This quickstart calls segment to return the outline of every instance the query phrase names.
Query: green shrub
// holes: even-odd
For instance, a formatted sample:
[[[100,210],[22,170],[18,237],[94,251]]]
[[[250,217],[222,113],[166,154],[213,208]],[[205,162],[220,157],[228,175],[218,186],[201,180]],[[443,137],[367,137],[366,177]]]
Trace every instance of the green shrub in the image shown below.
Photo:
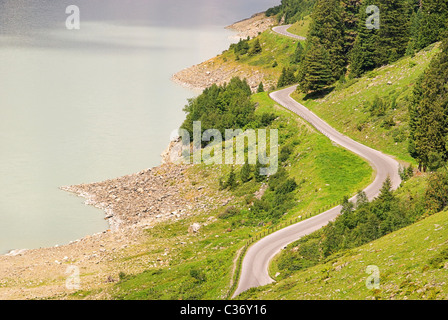
[[[448,248],[445,248],[434,257],[428,261],[429,264],[432,268],[437,269],[443,268],[445,264],[448,260]]]
[[[225,211],[218,215],[218,218],[223,219],[227,219],[231,217],[239,214],[241,212],[234,206],[230,206],[225,209]]]

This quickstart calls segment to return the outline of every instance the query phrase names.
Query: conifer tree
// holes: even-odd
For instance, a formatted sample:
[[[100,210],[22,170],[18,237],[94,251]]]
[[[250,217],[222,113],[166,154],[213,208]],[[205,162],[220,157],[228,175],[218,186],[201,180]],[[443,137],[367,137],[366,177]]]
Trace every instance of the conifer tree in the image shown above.
[[[379,4],[380,14],[380,28],[378,31],[377,43],[375,53],[376,66],[380,66],[393,62],[405,54],[409,39],[409,25],[410,19],[406,9],[405,1],[401,0],[381,0]]]
[[[251,180],[252,178],[252,167],[250,164],[246,163],[242,168],[241,170],[240,177],[242,182],[245,183]]]
[[[300,69],[298,78],[299,84],[299,90],[305,93],[319,91],[331,84],[334,80],[329,59],[329,53],[319,41],[320,40],[315,37],[308,39],[308,45],[305,56]]]
[[[448,131],[448,41],[445,40],[442,45],[442,50],[438,57],[433,60],[423,76],[419,80],[414,87],[413,98],[409,111],[410,117],[410,146],[409,150],[414,157],[418,160],[420,170],[426,170],[426,168],[435,169],[448,159],[448,138],[447,140]]]
[[[416,36],[415,34],[415,49],[420,50],[433,43],[442,39],[443,32],[448,28],[448,4],[446,0],[425,0],[420,2],[420,5],[418,18],[418,31]]]
[[[357,36],[358,31],[359,19],[359,12],[361,5],[361,0],[341,0],[342,10],[342,17],[344,25],[344,50],[345,54],[349,53],[353,47],[355,41]]]
[[[259,39],[257,38],[254,43],[252,47],[249,52],[249,55],[253,56],[254,55],[260,54],[262,52],[262,48]]]
[[[291,59],[291,63],[296,64],[302,63],[301,62],[303,58],[304,52],[304,48],[300,41],[299,41],[297,45],[296,49]]]
[[[337,80],[344,72],[344,68],[346,64],[346,56],[344,50],[344,24],[342,10],[339,0],[317,0],[317,1],[312,14],[312,22],[308,34],[308,38],[316,38],[319,42],[329,54],[329,59],[333,81]]]
[[[295,75],[295,69],[291,67],[285,67],[287,68],[283,68],[282,72],[278,81],[277,86],[279,88],[295,84],[297,81],[297,79]]]

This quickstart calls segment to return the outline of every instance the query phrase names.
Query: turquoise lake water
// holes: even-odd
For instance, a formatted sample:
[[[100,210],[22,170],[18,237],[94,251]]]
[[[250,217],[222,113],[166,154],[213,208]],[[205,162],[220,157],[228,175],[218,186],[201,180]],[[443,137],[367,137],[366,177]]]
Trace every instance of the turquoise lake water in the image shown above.
[[[278,4],[281,0],[176,0],[135,0],[131,1],[105,0],[58,1],[0,0],[0,254],[13,249],[29,249],[63,244],[109,228],[102,211],[83,205],[85,200],[59,190],[61,186],[100,181],[140,171],[160,164],[160,154],[167,146],[171,132],[181,124],[184,118],[183,107],[194,93],[171,82],[170,77],[177,71],[215,56],[229,46],[232,33],[223,28],[227,25]],[[81,30],[67,30],[65,8],[74,4],[80,8]]]

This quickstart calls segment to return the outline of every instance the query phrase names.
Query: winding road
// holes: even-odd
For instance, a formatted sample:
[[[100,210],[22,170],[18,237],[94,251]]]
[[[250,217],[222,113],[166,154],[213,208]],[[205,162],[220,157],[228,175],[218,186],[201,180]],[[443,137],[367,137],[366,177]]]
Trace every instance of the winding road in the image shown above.
[[[277,33],[281,35],[296,39],[304,41],[307,39],[304,37],[293,34],[287,31],[292,25],[283,25],[281,26],[273,27],[272,30]]]
[[[274,233],[260,240],[249,248],[243,260],[240,278],[237,289],[233,295],[234,298],[243,292],[251,288],[262,286],[275,282],[269,275],[268,270],[271,260],[287,245],[323,227],[333,220],[340,214],[341,205],[311,218],[290,226]],[[373,183],[364,190],[368,198],[371,200],[378,196],[381,188],[388,175],[391,180],[393,189],[397,189],[402,182],[398,173],[399,163],[391,157],[371,148],[359,143],[340,133],[308,109],[289,96],[296,90],[297,86],[293,86],[282,90],[271,93],[270,96],[274,101],[293,112],[308,122],[335,143],[358,155],[368,161],[376,173],[376,177]],[[274,31],[284,35],[289,26],[272,28]],[[355,200],[355,196],[351,200]]]

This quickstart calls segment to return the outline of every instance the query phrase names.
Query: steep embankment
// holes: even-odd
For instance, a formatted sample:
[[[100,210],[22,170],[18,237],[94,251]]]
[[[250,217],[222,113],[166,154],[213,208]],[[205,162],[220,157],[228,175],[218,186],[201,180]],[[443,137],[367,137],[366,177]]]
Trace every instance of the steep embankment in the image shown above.
[[[448,284],[446,275],[448,271],[448,254],[447,250],[448,228],[448,212],[441,212],[412,225],[363,246],[349,251],[322,264],[294,273],[291,277],[268,286],[241,295],[239,299],[295,300],[302,299],[306,300],[323,299],[336,300],[395,299],[399,300],[414,299],[437,299],[444,300],[448,299]],[[378,268],[379,289],[373,289],[366,285],[367,281],[372,284],[371,274],[367,273],[367,266],[374,266]]]
[[[312,112],[289,96],[294,93],[296,99],[314,107],[333,122],[337,123],[337,127],[354,136],[353,130],[347,130],[347,124],[360,119],[358,115],[353,118],[352,100],[356,99],[358,108],[360,102],[366,106],[361,108],[364,115],[363,123],[365,127],[369,126],[370,132],[376,138],[373,144],[371,139],[368,144],[374,147],[378,145],[384,150],[393,150],[395,154],[408,161],[409,157],[403,149],[397,148],[399,141],[403,146],[406,142],[407,119],[403,119],[403,115],[407,114],[407,102],[410,90],[414,82],[423,71],[436,51],[432,46],[413,57],[402,59],[395,64],[375,70],[362,79],[339,83],[336,89],[332,94],[321,99],[311,100],[303,100],[303,96],[295,93],[295,87],[272,93],[271,97],[285,107],[293,111],[311,123],[329,138],[369,160],[378,173],[377,180],[365,191],[370,199],[376,196],[381,187],[381,183],[388,175],[392,177],[393,187],[397,188],[401,181],[398,175],[398,162],[377,152],[378,158],[374,159],[357,149],[360,145],[352,140],[349,145],[334,137],[344,137],[321,120]],[[273,282],[268,273],[269,264],[272,258],[287,244],[322,227],[338,215],[340,208],[336,208],[321,215],[321,219],[312,218],[316,221],[305,221],[280,231],[258,242],[249,249],[243,263],[241,278],[236,295],[250,288],[265,285]],[[376,103],[380,96],[390,98],[383,103],[384,109],[381,113],[375,113]],[[279,33],[287,36],[287,28],[273,28]],[[402,127],[396,129],[393,134],[387,132],[394,127]],[[370,123],[375,123],[383,129],[378,130]],[[362,146],[361,149],[372,153],[370,148]],[[358,133],[365,128],[356,126]],[[373,83],[368,81],[372,78],[372,74],[375,75]],[[365,88],[366,82],[368,91],[359,88]],[[342,100],[341,95],[349,101]],[[349,88],[356,85],[357,89]],[[393,137],[395,143],[390,142]],[[340,108],[335,107],[336,102]],[[394,148],[387,147],[392,144]],[[338,96],[339,100],[333,99]],[[366,136],[365,141],[370,137]]]
[[[347,79],[337,82],[330,93],[322,97],[310,98],[296,92],[291,96],[312,111],[341,133],[345,134],[357,141],[368,146],[394,156],[403,161],[413,163],[414,161],[408,153],[409,119],[408,107],[414,85],[418,79],[424,72],[435,55],[440,51],[439,44],[434,44],[410,57],[405,57],[392,64],[381,67],[370,72],[358,79]]]
[[[270,29],[274,24],[274,20],[263,15],[259,15],[254,18],[234,25],[228,28],[241,32],[235,37],[243,39],[256,35],[263,49],[261,53],[254,55],[246,54],[238,55],[231,49],[225,51],[221,54],[209,60],[197,65],[184,69],[172,76],[173,81],[187,87],[201,90],[215,84],[221,85],[236,76],[245,77],[254,93],[261,81],[266,89],[275,88],[279,77],[283,68],[290,65],[290,61],[299,40],[297,38],[281,37],[276,33]],[[249,46],[253,45],[255,38],[248,42]],[[243,30],[249,26],[249,32]],[[257,26],[253,28],[253,23]]]
[[[253,287],[266,285],[273,282],[268,273],[269,263],[278,252],[285,246],[301,237],[319,229],[338,216],[342,207],[336,207],[318,216],[286,228],[267,237],[250,247],[243,261],[241,276],[240,281],[235,296]],[[383,183],[387,177],[391,178],[393,189],[397,188],[401,182],[398,172],[399,165],[397,161],[377,151],[360,144],[341,134],[327,124],[302,105],[293,100],[290,96],[295,90],[296,86],[271,93],[271,98],[284,107],[292,111],[307,121],[334,142],[355,153],[368,160],[377,173],[375,180],[365,191],[369,199],[372,199],[378,195]]]

